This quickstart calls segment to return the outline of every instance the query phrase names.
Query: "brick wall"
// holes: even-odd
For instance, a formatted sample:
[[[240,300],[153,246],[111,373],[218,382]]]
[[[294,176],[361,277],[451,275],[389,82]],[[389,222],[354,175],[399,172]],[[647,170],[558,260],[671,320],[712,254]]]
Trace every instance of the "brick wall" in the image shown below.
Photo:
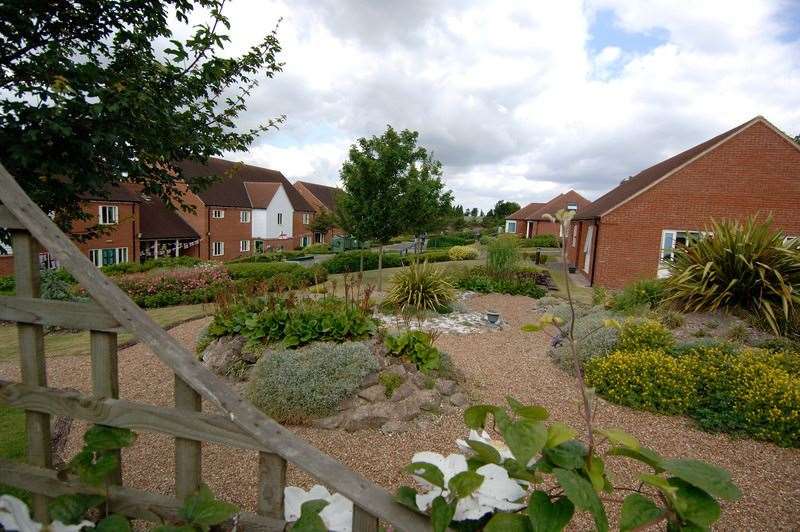
[[[749,214],[772,215],[775,226],[790,235],[800,235],[800,150],[763,123],[757,122],[733,138],[602,218],[599,230],[595,283],[616,289],[638,279],[656,277],[663,230],[703,230],[712,219],[745,219]]]
[[[209,216],[208,209],[201,199],[184,185],[179,186],[183,194],[182,198],[183,202],[194,207],[195,211],[190,213],[180,209],[176,211],[195,231],[200,237],[200,241],[196,247],[197,249],[196,256],[203,260],[208,260],[210,253],[208,234],[208,224]]]
[[[97,224],[100,205],[116,206],[118,210],[118,223],[109,232],[101,234],[97,237],[83,242],[75,240],[77,246],[87,257],[91,249],[118,248],[128,248],[128,262],[137,262],[139,255],[139,208],[138,204],[115,202],[93,201],[85,203],[85,210],[93,215],[90,220],[74,222],[72,230],[73,234],[82,234],[90,227]]]
[[[248,208],[207,206],[208,214],[209,233],[207,240],[206,251],[210,259],[225,261],[231,260],[244,255],[251,255],[254,251],[254,243],[252,237],[252,213],[249,222],[241,223],[241,211],[252,211]],[[214,242],[224,242],[224,254],[219,256],[213,254]],[[250,252],[240,252],[240,244],[242,240],[250,241]],[[224,210],[224,217],[219,219],[213,217],[213,210]]]

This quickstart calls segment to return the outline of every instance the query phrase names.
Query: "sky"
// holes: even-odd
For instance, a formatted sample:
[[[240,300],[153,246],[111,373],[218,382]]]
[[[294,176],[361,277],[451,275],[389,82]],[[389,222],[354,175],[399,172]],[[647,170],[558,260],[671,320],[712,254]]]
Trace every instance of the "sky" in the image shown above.
[[[265,80],[253,94],[240,124],[244,127],[286,114],[281,130],[263,136],[245,153],[228,153],[229,158],[281,171],[287,178],[335,185],[349,146],[360,137],[382,134],[387,125],[419,131],[421,143],[443,163],[445,184],[454,191],[456,203],[487,210],[500,199],[525,203],[545,200],[572,188],[593,200],[626,177],[760,114],[792,136],[800,134],[800,0],[529,0],[525,1],[363,0],[230,0],[225,9],[232,25],[232,51],[244,50],[278,22],[284,71],[271,80]]]

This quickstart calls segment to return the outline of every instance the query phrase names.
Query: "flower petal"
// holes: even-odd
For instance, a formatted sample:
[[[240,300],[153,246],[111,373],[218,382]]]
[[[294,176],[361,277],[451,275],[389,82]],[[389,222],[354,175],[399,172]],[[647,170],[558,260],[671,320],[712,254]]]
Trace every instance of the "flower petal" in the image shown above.
[[[460,498],[457,504],[453,519],[457,521],[470,520],[476,520],[493,511],[491,506],[481,504],[478,498],[471,496]]]
[[[437,497],[442,494],[442,488],[434,487],[426,493],[416,495],[416,502],[417,506],[421,511],[425,512],[431,507],[433,500]]]
[[[288,522],[293,522],[298,520],[300,516],[302,504],[308,500],[308,493],[299,487],[291,486],[287,486],[284,490],[284,519]]]

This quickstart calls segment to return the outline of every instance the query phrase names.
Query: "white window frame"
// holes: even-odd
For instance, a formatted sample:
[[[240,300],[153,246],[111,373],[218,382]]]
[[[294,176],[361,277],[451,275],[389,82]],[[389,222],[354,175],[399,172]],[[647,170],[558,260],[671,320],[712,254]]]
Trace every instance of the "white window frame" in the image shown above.
[[[97,248],[89,250],[89,258],[97,268],[104,266],[102,263],[103,251],[110,249],[114,249],[114,254],[115,262],[112,264],[128,263],[128,247],[119,247],[117,248]]]
[[[506,229],[505,233],[516,233],[517,227],[517,221],[515,220],[506,220],[506,225],[505,229]]]
[[[212,209],[211,213],[211,217],[214,219],[223,219],[225,215],[225,211],[222,209]]]
[[[568,202],[567,205],[566,210],[569,211],[575,212],[578,210],[578,206],[577,202]]]
[[[704,237],[711,233],[696,230],[680,229],[666,229],[662,231],[661,237],[657,275],[658,278],[665,278],[669,276],[669,271],[667,266],[668,262],[674,258],[675,243],[676,243],[680,234],[683,234],[686,241],[687,247],[692,240]],[[669,236],[669,246],[667,242]]]
[[[99,225],[113,225],[118,223],[119,219],[119,210],[118,206],[110,205],[100,205],[98,215]]]
[[[0,241],[0,256],[13,256],[13,248],[11,242],[7,243]]]
[[[302,215],[302,222],[304,225],[308,225],[310,222],[311,218],[311,214],[307,212],[304,212]]]
[[[277,214],[277,225],[283,225],[283,213],[279,212]]]
[[[250,223],[251,221],[251,212],[248,210],[244,210],[240,211],[240,222],[243,223]]]
[[[213,242],[212,243],[212,256],[219,257],[217,256],[222,256],[225,254],[224,247],[224,241],[215,241]]]
[[[249,252],[250,250],[250,240],[240,240],[240,252]]]

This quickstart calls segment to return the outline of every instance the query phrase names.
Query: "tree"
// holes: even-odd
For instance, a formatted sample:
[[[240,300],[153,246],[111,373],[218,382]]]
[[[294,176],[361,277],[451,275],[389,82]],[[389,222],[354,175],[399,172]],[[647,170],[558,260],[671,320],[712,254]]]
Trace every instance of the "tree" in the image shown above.
[[[508,215],[512,214],[517,211],[521,208],[519,204],[515,202],[511,202],[502,200],[499,200],[495,205],[493,210],[494,216],[501,219],[505,219]]]
[[[373,240],[380,244],[378,290],[382,290],[382,269],[383,247],[394,237],[405,231],[423,231],[438,225],[452,209],[452,192],[444,190],[444,185],[441,179],[441,163],[433,159],[425,148],[417,146],[418,132],[405,130],[398,133],[390,125],[381,137],[361,138],[349,149],[349,155],[340,172],[343,188],[337,204],[337,213],[345,229],[361,241]]]
[[[324,208],[320,213],[316,214],[308,225],[309,229],[315,232],[323,233],[324,234],[337,225],[337,219],[334,213]]]
[[[236,120],[246,108],[246,98],[263,77],[270,78],[283,67],[276,57],[281,48],[274,29],[239,57],[222,51],[229,42],[229,22],[221,11],[226,0],[119,0],[113,3],[100,0],[68,0],[60,2],[13,2],[0,4],[0,88],[5,93],[0,102],[0,159],[27,192],[46,211],[54,212],[67,228],[71,220],[88,217],[80,208],[80,198],[88,195],[101,197],[121,182],[140,183],[145,193],[182,204],[177,184],[182,172],[173,162],[184,160],[206,161],[208,157],[247,149],[257,136],[282,121],[282,117],[244,130],[237,128]],[[171,14],[184,25],[197,10],[207,12],[210,21],[196,25],[187,40],[174,37],[169,21]],[[193,191],[208,185],[213,177],[187,183]]]
[[[478,208],[472,208],[471,212],[471,216],[474,218],[478,216]]]

